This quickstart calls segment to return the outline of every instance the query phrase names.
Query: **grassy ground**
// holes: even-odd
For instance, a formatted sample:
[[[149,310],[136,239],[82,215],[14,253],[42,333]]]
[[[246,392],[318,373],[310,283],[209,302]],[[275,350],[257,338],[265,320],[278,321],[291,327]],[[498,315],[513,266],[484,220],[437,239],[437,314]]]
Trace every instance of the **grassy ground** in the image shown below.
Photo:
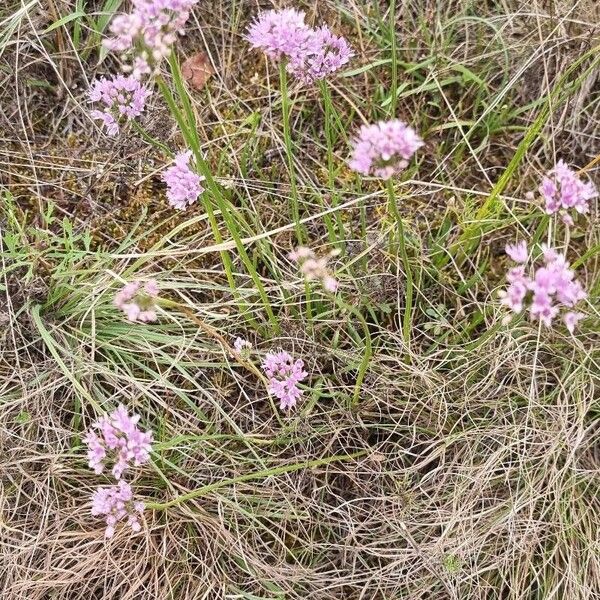
[[[599,9],[595,1],[396,0],[395,18],[388,1],[332,0],[298,2],[312,23],[324,22],[350,39],[358,55],[328,93],[291,85],[291,121],[296,194],[286,160],[278,72],[241,38],[252,16],[271,3],[242,0],[200,2],[176,51],[178,58],[206,49],[217,72],[204,90],[190,92],[200,142],[229,211],[216,207],[214,228],[201,201],[184,213],[169,209],[159,176],[166,157],[132,131],[115,139],[105,137],[89,117],[86,93],[90,80],[118,69],[112,56],[99,61],[99,44],[118,1],[6,1],[0,11],[0,585],[5,600],[248,598],[586,600],[600,597],[598,335],[599,250],[597,203],[584,226],[570,230],[548,219],[526,195],[559,157],[582,168],[600,153]],[[90,515],[90,495],[100,481],[87,467],[81,436],[98,415],[121,402],[138,412],[157,440],[152,462],[140,470],[137,486],[147,504],[142,533],[132,536],[122,529],[107,543],[101,520]],[[518,236],[564,245],[589,293],[587,316],[573,338],[561,327],[548,331],[524,320],[505,326],[496,293],[504,284],[504,244]],[[405,174],[393,184],[404,227],[415,296],[406,323],[407,278],[384,185],[357,177],[346,167],[350,138],[361,124],[393,114],[411,123],[427,141]],[[255,374],[231,357],[219,336],[229,342],[238,334],[252,340],[256,365],[267,351],[281,347],[304,359],[310,375],[303,400],[289,416],[280,412]],[[346,305],[305,287],[286,255],[297,241],[291,208],[296,195],[304,239],[321,252],[340,248],[334,264]],[[163,311],[158,324],[131,326],[110,304],[123,279],[157,277],[164,295],[188,308]],[[176,151],[185,142],[157,91],[141,122],[147,132]],[[189,316],[190,312],[218,333],[210,336]]]

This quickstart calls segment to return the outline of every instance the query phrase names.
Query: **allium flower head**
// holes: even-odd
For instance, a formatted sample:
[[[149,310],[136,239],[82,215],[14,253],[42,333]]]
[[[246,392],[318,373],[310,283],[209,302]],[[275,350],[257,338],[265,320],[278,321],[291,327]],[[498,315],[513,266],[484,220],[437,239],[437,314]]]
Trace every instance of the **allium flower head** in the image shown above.
[[[532,265],[532,272],[528,276],[524,265],[511,268],[507,274],[508,288],[500,292],[501,303],[516,313],[520,313],[527,303],[530,318],[539,320],[549,328],[563,307],[572,308],[580,301],[586,299],[586,293],[563,255],[544,244],[542,253],[543,265]],[[513,246],[507,245],[507,254],[517,262],[526,263],[528,255],[526,244],[522,242]],[[563,317],[568,330],[572,333],[578,321],[584,317],[580,312],[567,311]]]
[[[522,241],[513,245],[507,244],[505,248],[506,254],[514,261],[518,263],[526,263],[528,259],[528,251],[526,241]]]
[[[251,343],[245,339],[241,337],[237,337],[234,341],[234,347],[235,351],[239,354],[248,354],[252,347]]]
[[[578,322],[586,316],[583,313],[571,311],[565,313],[563,318],[566,326],[568,330],[571,334],[574,333],[575,328]]]
[[[289,253],[289,258],[298,264],[301,272],[308,281],[319,280],[326,291],[333,293],[338,289],[338,282],[331,274],[328,268],[327,264],[330,257],[337,255],[336,251],[331,252],[328,256],[318,258],[313,251],[306,247],[301,246]]]
[[[262,49],[268,57],[275,61],[285,60],[287,70],[305,83],[310,83],[325,78],[336,71],[349,61],[354,54],[345,38],[333,34],[326,25],[316,29],[309,27],[305,22],[305,13],[294,9],[286,9],[279,11],[271,10],[261,13],[249,28],[246,36],[252,47]]]
[[[308,51],[313,31],[304,21],[306,13],[293,9],[286,9],[278,11],[271,10],[260,13],[248,29],[246,37],[252,47],[263,50],[268,57],[277,61],[284,58],[288,60],[296,60],[305,55]]]
[[[94,493],[92,499],[92,507],[91,512],[93,516],[106,516],[106,527],[105,537],[110,538],[114,535],[117,523],[122,520],[126,519],[128,524],[134,532],[140,531],[139,515],[143,513],[144,505],[141,501],[134,501],[132,487],[124,481],[119,481],[117,485],[98,488]]]
[[[539,191],[545,201],[545,210],[547,214],[560,213],[563,220],[568,226],[574,222],[568,211],[572,209],[577,213],[586,214],[589,210],[589,201],[599,195],[592,181],[583,182],[575,171],[569,167],[564,161],[559,160],[555,167],[543,178]]]
[[[200,184],[205,178],[194,172],[190,167],[190,159],[192,155],[192,151],[187,151],[181,153],[176,156],[174,165],[166,169],[162,176],[163,181],[167,184],[167,197],[170,203],[174,208],[183,210],[188,206],[194,203],[203,192],[205,188]]]
[[[93,110],[90,114],[92,118],[102,120],[109,136],[116,136],[119,132],[120,126],[124,121],[135,118],[143,112],[147,97],[151,94],[150,90],[133,77],[127,77],[120,75],[110,79],[104,78],[95,81],[90,88],[89,93],[90,102],[101,102],[106,107],[102,110]]]
[[[90,468],[97,474],[102,473],[107,464],[115,462],[111,472],[116,479],[120,479],[123,473],[131,464],[138,466],[147,462],[151,451],[152,431],[142,432],[137,425],[140,418],[137,414],[130,416],[122,404],[112,413],[103,416],[94,424],[85,437],[85,441],[88,447],[88,459]]]
[[[280,407],[282,410],[289,409],[295,406],[302,393],[298,387],[298,383],[305,379],[308,375],[304,370],[304,362],[300,359],[294,360],[290,354],[284,351],[276,353],[268,353],[265,357],[262,367],[269,380],[269,392],[276,396],[280,401]]]
[[[362,126],[358,136],[354,141],[353,155],[348,164],[352,169],[363,175],[371,175],[384,179],[388,179],[405,169],[409,160],[413,155],[424,143],[413,128],[398,119],[385,122],[381,121],[376,124]]]
[[[304,82],[310,84],[317,80],[324,79],[338,70],[350,60],[354,54],[346,39],[335,35],[324,25],[313,32],[306,52],[291,58],[288,64],[288,70]]]
[[[132,0],[132,10],[130,14],[121,14],[114,18],[110,27],[113,37],[105,42],[106,47],[110,50],[122,53],[132,53],[134,58],[133,69],[133,76],[139,79],[142,75],[151,73],[156,70],[161,60],[169,56],[172,46],[176,40],[178,33],[183,33],[183,28],[189,17],[191,10],[198,0]]]
[[[133,322],[149,322],[156,321],[157,317],[155,308],[157,299],[159,292],[158,285],[155,280],[149,280],[142,287],[142,283],[138,281],[127,283],[115,296],[114,301],[114,305],[125,313],[128,319]]]

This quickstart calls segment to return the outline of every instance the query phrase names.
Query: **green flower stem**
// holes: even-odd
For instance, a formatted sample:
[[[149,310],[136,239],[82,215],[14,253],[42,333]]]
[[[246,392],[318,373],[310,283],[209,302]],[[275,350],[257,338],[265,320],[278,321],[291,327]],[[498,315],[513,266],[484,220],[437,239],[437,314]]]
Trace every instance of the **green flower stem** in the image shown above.
[[[311,333],[314,332],[313,316],[312,305],[312,291],[309,282],[305,281],[304,283],[305,287],[306,307],[305,316],[308,323],[310,327]]]
[[[263,479],[297,471],[316,468],[333,463],[350,461],[360,457],[366,455],[368,451],[364,450],[348,455],[337,455],[324,458],[285,465],[280,466],[249,473],[228,479],[224,479],[201,487],[163,503],[157,502],[146,502],[145,507],[152,510],[164,510],[207,495],[221,488],[228,487],[244,482]]]
[[[404,227],[402,219],[398,211],[392,179],[389,179],[387,183],[388,196],[390,209],[397,225],[398,240],[400,252],[405,270],[406,284],[405,307],[402,324],[403,338],[408,350],[410,346],[410,334],[412,315],[413,293],[413,279],[411,267],[406,248]]]
[[[334,108],[329,87],[326,81],[320,81],[319,85],[323,102],[325,109],[325,134],[327,146],[327,157],[328,185],[331,196],[331,205],[335,208],[339,203],[339,196],[336,190],[335,183],[335,159],[333,151],[334,138],[333,133],[333,120]],[[341,248],[345,239],[343,221],[339,211],[335,211],[334,215],[335,219],[335,227],[331,217],[328,213],[325,217],[325,222],[328,232],[329,238],[336,246]]]
[[[398,71],[397,58],[396,35],[396,0],[390,0],[390,11],[389,22],[391,54],[391,84],[390,107],[390,115],[392,119],[395,118],[398,92]]]
[[[349,304],[337,293],[335,296],[335,302],[342,312],[347,312],[353,315],[360,323],[362,327],[364,335],[364,352],[362,360],[359,366],[357,376],[350,408],[356,407],[360,397],[360,393],[366,372],[372,356],[372,340],[368,325],[363,315],[356,307]]]
[[[138,134],[147,142],[151,145],[160,150],[169,158],[173,158],[173,154],[171,150],[164,144],[152,136],[133,118],[130,122]]]
[[[295,226],[297,238],[299,243],[303,243],[304,236],[300,221],[299,199],[297,185],[293,156],[293,145],[291,135],[290,119],[291,105],[289,96],[287,71],[285,61],[281,61],[279,70],[280,78],[280,86],[282,109],[284,140],[289,173],[292,198],[292,216]]]

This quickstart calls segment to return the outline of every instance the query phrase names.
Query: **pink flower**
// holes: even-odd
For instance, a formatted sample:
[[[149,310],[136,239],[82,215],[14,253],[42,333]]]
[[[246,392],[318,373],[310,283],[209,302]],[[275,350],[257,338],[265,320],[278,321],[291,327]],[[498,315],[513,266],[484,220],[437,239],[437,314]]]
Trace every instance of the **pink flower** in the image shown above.
[[[328,275],[323,278],[322,283],[323,287],[327,292],[334,293],[337,291],[338,287],[338,281],[334,278]]]
[[[150,280],[146,282],[145,286],[145,290],[148,295],[154,298],[158,297],[159,293],[159,291],[158,284],[156,280]]]
[[[120,479],[123,473],[131,464],[138,466],[148,462],[151,450],[152,432],[142,432],[137,426],[140,417],[136,415],[129,416],[127,410],[122,404],[117,409],[108,415],[102,416],[93,426],[86,436],[85,441],[88,447],[88,459],[90,468],[97,474],[102,473],[107,462],[115,462],[111,472],[116,479]],[[98,435],[93,429],[99,430]]]
[[[530,315],[532,319],[538,319],[549,328],[552,324],[552,320],[558,313],[559,309],[553,305],[549,294],[542,292],[535,292],[533,298],[530,309]]]
[[[239,354],[247,354],[252,348],[252,344],[248,341],[240,337],[237,337],[234,342],[234,347],[235,351]]]
[[[269,380],[269,392],[277,397],[280,401],[280,407],[282,410],[289,409],[295,406],[302,393],[298,387],[298,383],[305,379],[308,375],[304,370],[304,362],[300,359],[294,360],[290,354],[284,351],[276,353],[268,353],[265,357],[262,367]]]
[[[110,79],[102,78],[94,82],[89,91],[89,98],[91,102],[101,102],[105,107],[102,111],[98,110],[91,111],[92,118],[102,120],[108,135],[113,136],[118,135],[120,128],[120,124],[127,120],[135,118],[143,112],[147,97],[151,94],[150,90],[133,77],[127,77],[120,75]]]
[[[167,197],[171,206],[181,210],[194,203],[203,192],[204,189],[201,183],[205,178],[197,174],[191,169],[189,163],[193,152],[187,151],[178,154],[175,159],[175,164],[165,170],[162,176],[163,181],[167,184]]]
[[[290,259],[298,264],[301,272],[308,281],[318,280],[326,291],[333,293],[338,289],[338,282],[330,273],[327,265],[329,258],[336,255],[336,251],[331,252],[328,256],[318,258],[312,250],[306,247],[300,246],[288,254]]]
[[[518,266],[509,269],[506,276],[508,283],[519,282],[523,283],[528,286],[529,280],[525,274],[525,266]]]
[[[555,167],[543,178],[539,191],[545,201],[545,210],[547,214],[560,213],[563,220],[568,225],[573,225],[573,218],[567,212],[572,209],[577,213],[586,214],[589,210],[589,201],[599,195],[592,181],[583,182],[576,172],[560,159]]]
[[[556,291],[556,277],[554,271],[546,267],[540,267],[535,272],[533,279],[530,284],[530,289],[536,293],[545,294],[554,294]]]
[[[100,474],[104,468],[104,462],[106,458],[106,447],[103,440],[101,440],[95,432],[89,430],[84,440],[88,447],[88,454],[87,452],[89,466],[93,469],[96,474]]]
[[[560,255],[553,248],[546,244],[541,245],[543,256],[543,260],[547,263],[552,263],[560,259]]]
[[[522,241],[513,245],[507,244],[505,247],[506,254],[514,261],[518,263],[526,263],[528,259],[528,250],[526,241]]]
[[[312,36],[312,29],[304,23],[305,13],[294,9],[286,9],[278,11],[271,10],[260,13],[248,29],[246,37],[252,47],[263,50],[268,57],[276,61],[286,58],[290,60],[298,60],[308,52]]]
[[[565,314],[563,318],[566,325],[568,331],[573,334],[576,326],[579,321],[585,317],[584,313],[570,311]]]
[[[334,35],[326,25],[314,30],[304,22],[306,13],[293,9],[271,10],[261,13],[248,29],[247,38],[252,47],[263,50],[268,57],[277,62],[282,60],[286,61],[288,71],[304,82],[309,84],[331,75],[349,61],[353,53],[347,41],[342,37]]]
[[[118,122],[113,115],[109,112],[97,110],[91,110],[90,113],[91,118],[97,120],[101,120],[104,127],[108,136],[114,137],[118,135],[120,131],[119,123]]]
[[[157,282],[154,280],[150,280],[143,285],[138,281],[128,283],[116,294],[113,302],[116,307],[122,310],[130,322],[152,322],[157,320],[157,316],[155,308],[159,291]]]
[[[564,213],[561,215],[561,219],[564,224],[570,227],[574,225],[574,219],[568,213]]]
[[[288,65],[288,70],[304,82],[310,84],[318,80],[324,79],[338,70],[350,60],[354,54],[346,39],[335,35],[325,25],[312,32],[308,50],[302,55],[292,57]]]
[[[579,281],[567,281],[566,278],[562,278],[557,277],[557,288],[556,292],[558,300],[565,306],[569,307],[573,307],[580,301],[586,299],[587,295],[583,289]],[[567,273],[573,275],[572,271],[568,270]]]
[[[92,497],[92,505],[91,514],[94,516],[105,516],[107,528],[105,534],[106,538],[110,538],[114,535],[117,523],[122,520],[127,519],[128,524],[135,533],[141,530],[141,526],[139,522],[139,515],[144,511],[144,503],[133,500],[133,492],[131,486],[124,481],[119,481],[117,485],[97,488]]]
[[[424,143],[413,128],[398,119],[385,122],[382,121],[373,125],[362,126],[358,136],[354,141],[353,155],[349,163],[350,168],[363,175],[372,175],[384,179],[388,179],[404,170],[408,164],[408,161]]]
[[[501,303],[514,312],[519,314],[523,309],[526,302],[529,306],[530,319],[538,319],[545,325],[550,327],[554,319],[559,313],[562,307],[570,308],[586,298],[586,294],[579,281],[575,280],[575,274],[563,255],[546,245],[542,245],[542,256],[544,264],[536,267],[533,271],[531,276],[526,275],[525,266],[521,265],[510,269],[507,274],[508,288],[500,292]],[[526,246],[523,242],[513,246],[507,245],[507,253],[515,260],[521,263],[523,258],[527,259],[527,251]],[[563,317],[569,331],[573,331],[581,314],[569,311]],[[531,291],[531,299],[527,299]]]
[[[520,313],[523,309],[523,303],[528,291],[527,285],[520,281],[515,281],[509,285],[506,291],[501,292],[501,303],[516,313]]]
[[[544,177],[540,186],[539,190],[542,195],[546,201],[546,211],[550,213],[556,212],[560,208],[560,204],[555,196],[557,192],[557,188],[555,184],[552,180],[547,177]]]
[[[310,258],[314,258],[314,252],[307,247],[300,246],[290,252],[288,256],[292,261],[296,262],[300,262]]]
[[[138,79],[142,76],[156,71],[162,59],[168,57],[179,33],[183,33],[183,29],[190,15],[191,10],[198,0],[132,0],[132,10],[130,14],[121,14],[114,18],[110,27],[113,37],[105,42],[105,46],[109,49],[116,52],[133,54],[133,76]]]

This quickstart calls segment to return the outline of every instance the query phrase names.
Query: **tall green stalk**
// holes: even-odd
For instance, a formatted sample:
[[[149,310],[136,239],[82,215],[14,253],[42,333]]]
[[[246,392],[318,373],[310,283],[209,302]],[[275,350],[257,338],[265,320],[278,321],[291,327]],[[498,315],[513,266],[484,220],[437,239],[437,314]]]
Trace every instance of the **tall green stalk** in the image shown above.
[[[182,494],[171,500],[163,503],[157,502],[145,502],[146,508],[153,510],[165,510],[172,507],[201,497],[225,487],[231,487],[238,483],[272,477],[305,469],[312,469],[327,465],[332,463],[353,460],[365,455],[367,451],[362,450],[348,455],[337,455],[308,461],[304,461],[270,468],[255,472],[237,476],[229,479],[223,479],[203,486],[184,494]]]
[[[333,119],[335,108],[334,108],[329,87],[326,81],[320,81],[319,85],[325,111],[325,123],[324,127],[327,146],[327,157],[328,185],[331,196],[331,205],[336,208],[340,200],[335,187],[335,162],[333,150]],[[336,210],[335,214],[335,226],[329,214],[325,216],[325,222],[328,232],[330,241],[340,247],[340,241],[345,241],[344,228],[340,212]]]
[[[289,173],[292,199],[292,216],[295,226],[296,233],[299,243],[303,243],[303,231],[300,222],[299,200],[295,170],[293,155],[293,145],[291,135],[290,117],[291,109],[288,87],[288,80],[285,60],[281,61],[279,70],[280,80],[280,87],[282,107],[284,141]]]
[[[361,312],[356,307],[345,302],[340,295],[336,295],[335,299],[336,303],[341,310],[347,311],[355,317],[360,323],[363,330],[365,347],[363,357],[358,369],[353,395],[350,408],[357,407],[362,386],[367,369],[373,354],[372,349],[372,343],[371,334],[366,321]]]
[[[395,0],[391,0],[390,3],[389,30],[390,28],[391,58],[391,85],[390,108],[391,118],[394,118],[396,114],[398,79],[397,51],[396,42],[396,4]]]
[[[406,280],[406,285],[405,308],[402,323],[403,338],[408,350],[410,346],[410,337],[413,297],[413,280],[412,271],[406,248],[403,222],[398,210],[392,179],[388,179],[387,186],[390,210],[397,226],[398,242],[400,252],[405,272]]]

